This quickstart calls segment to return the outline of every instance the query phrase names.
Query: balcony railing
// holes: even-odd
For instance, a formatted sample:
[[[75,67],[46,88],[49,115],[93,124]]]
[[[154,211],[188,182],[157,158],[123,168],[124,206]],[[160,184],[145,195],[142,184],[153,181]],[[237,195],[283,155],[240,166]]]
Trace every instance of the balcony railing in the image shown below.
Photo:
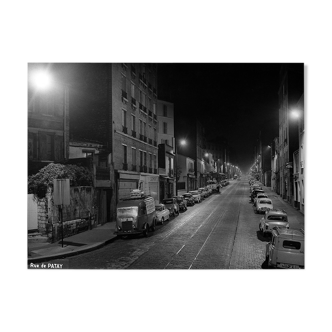
[[[144,141],[144,137],[141,133],[139,136],[140,141],[141,140]]]
[[[136,131],[132,131],[132,137],[135,137],[136,139]]]
[[[132,171],[137,171],[137,166],[136,165],[132,165]]]
[[[127,127],[123,126],[123,127],[122,129],[123,133],[127,134],[128,130],[127,131]]]
[[[127,163],[123,163],[123,170],[126,170],[127,172],[128,168],[128,164]]]

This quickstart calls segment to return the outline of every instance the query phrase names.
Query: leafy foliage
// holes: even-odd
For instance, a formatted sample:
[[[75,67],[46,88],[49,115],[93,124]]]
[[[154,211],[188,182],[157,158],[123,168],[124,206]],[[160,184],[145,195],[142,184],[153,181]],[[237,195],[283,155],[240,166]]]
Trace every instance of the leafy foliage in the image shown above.
[[[36,174],[29,176],[28,181],[28,193],[31,194],[32,193],[40,199],[44,198],[49,187],[53,188],[53,179],[70,179],[70,186],[91,186],[93,182],[91,172],[86,168],[81,166],[73,165],[69,165],[57,164],[51,163],[43,168]]]

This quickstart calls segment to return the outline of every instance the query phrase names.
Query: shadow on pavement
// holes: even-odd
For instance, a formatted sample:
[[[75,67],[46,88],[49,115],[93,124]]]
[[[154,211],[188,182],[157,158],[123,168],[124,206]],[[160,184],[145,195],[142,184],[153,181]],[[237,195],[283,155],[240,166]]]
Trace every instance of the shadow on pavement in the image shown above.
[[[259,231],[256,231],[257,237],[260,241],[265,242],[270,242],[271,238],[270,235],[267,235],[265,238],[263,235],[261,232],[262,231],[257,230]]]

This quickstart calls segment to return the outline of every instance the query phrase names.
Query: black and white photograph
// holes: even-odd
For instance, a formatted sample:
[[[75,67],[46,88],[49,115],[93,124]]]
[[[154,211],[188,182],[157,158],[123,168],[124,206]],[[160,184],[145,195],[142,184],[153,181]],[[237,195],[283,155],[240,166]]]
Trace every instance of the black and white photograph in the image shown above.
[[[305,128],[304,63],[33,63],[28,63],[28,268],[53,268],[59,266],[64,269],[261,269],[272,268],[305,269],[305,194]]]

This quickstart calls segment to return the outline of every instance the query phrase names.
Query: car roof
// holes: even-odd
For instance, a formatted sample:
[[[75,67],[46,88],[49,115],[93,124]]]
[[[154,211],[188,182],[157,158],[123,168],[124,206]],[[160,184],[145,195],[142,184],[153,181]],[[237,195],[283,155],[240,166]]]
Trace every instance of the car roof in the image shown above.
[[[284,215],[288,216],[287,215],[286,211],[279,209],[272,209],[268,211],[267,214],[270,215]]]
[[[294,229],[280,228],[278,227],[273,230],[274,234],[275,235],[276,235],[293,239],[297,239],[299,240],[304,239],[304,230],[302,229]]]
[[[164,204],[160,203],[158,204],[156,204],[155,207],[161,207],[166,206]]]
[[[272,204],[272,200],[268,198],[264,197],[265,198],[258,199],[258,203],[262,201],[266,201],[267,200],[271,202]]]

